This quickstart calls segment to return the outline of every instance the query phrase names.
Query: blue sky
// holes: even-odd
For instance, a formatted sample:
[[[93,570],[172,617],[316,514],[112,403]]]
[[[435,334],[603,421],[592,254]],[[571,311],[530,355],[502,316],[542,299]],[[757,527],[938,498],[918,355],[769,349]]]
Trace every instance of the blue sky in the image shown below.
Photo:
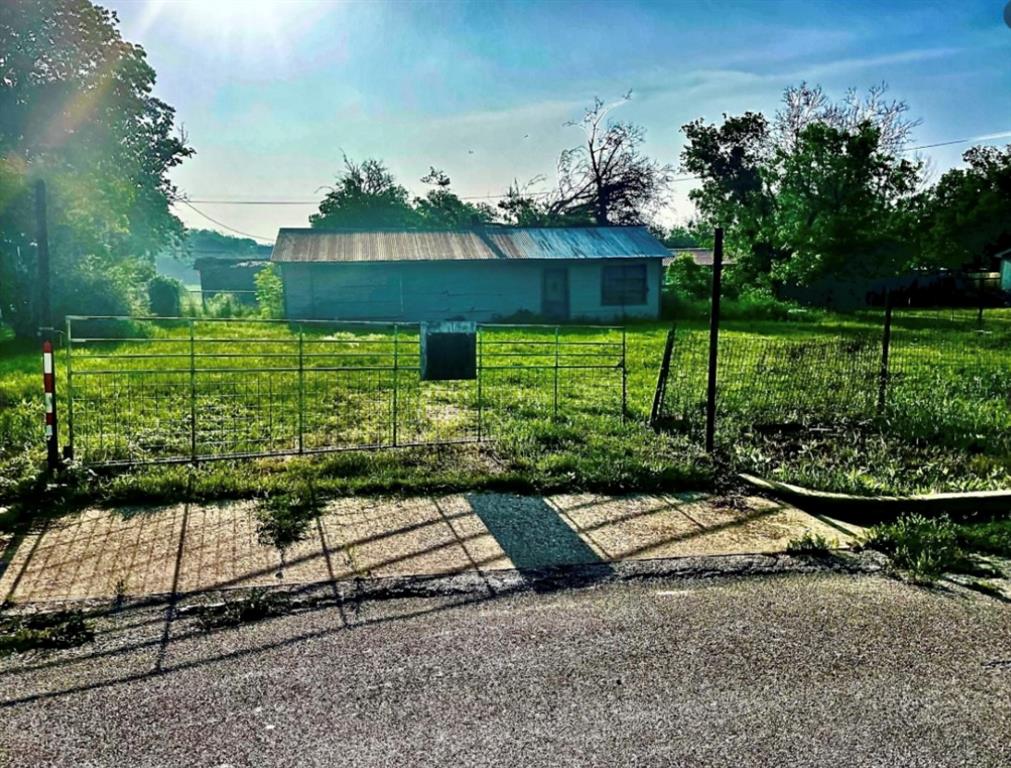
[[[1006,0],[878,2],[515,2],[503,3],[315,2],[292,0],[119,0],[107,3],[118,12],[125,38],[144,46],[158,74],[156,94],[174,106],[198,154],[173,173],[176,183],[193,199],[314,200],[340,169],[341,150],[355,158],[382,157],[409,190],[423,192],[419,179],[432,164],[448,172],[459,195],[499,195],[515,177],[522,183],[541,173],[551,183],[559,150],[579,142],[579,130],[564,126],[596,96],[612,101],[632,88],[633,99],[613,114],[646,127],[648,153],[675,164],[682,141],[680,125],[699,116],[711,120],[750,109],[773,114],[783,88],[804,80],[822,85],[833,95],[887,81],[892,96],[909,102],[912,116],[924,120],[914,136],[917,144],[1011,132],[1011,31],[1001,18]],[[201,203],[198,208],[233,228],[272,239],[279,226],[304,226],[314,206],[243,206]],[[924,151],[936,173],[958,163],[964,145]],[[678,184],[666,217],[672,221],[690,216],[689,184]],[[176,209],[189,226],[214,226],[188,208]]]

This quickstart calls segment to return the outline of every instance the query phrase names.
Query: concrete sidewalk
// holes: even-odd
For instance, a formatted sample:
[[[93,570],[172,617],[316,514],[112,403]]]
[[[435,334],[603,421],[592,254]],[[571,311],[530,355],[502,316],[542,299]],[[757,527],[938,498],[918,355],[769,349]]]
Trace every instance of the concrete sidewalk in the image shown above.
[[[478,573],[504,569],[534,570],[561,566],[689,556],[773,553],[784,551],[789,541],[811,531],[843,546],[850,545],[854,531],[759,497],[737,498],[731,503],[699,494],[611,496],[580,494],[535,497],[485,492],[414,498],[350,498],[331,501],[300,542],[283,552],[257,541],[255,502],[241,501],[108,510],[91,508],[55,521],[17,541],[0,542],[6,567],[0,576],[0,599],[30,602],[178,594],[263,585],[316,583],[357,578]]]

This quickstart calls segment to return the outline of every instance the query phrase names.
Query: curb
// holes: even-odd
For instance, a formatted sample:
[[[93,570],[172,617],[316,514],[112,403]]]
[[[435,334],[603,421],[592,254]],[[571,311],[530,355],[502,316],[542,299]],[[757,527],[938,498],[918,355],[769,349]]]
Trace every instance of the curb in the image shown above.
[[[741,472],[738,477],[751,486],[784,499],[806,511],[836,515],[858,524],[874,523],[893,518],[904,512],[916,512],[927,515],[951,514],[962,515],[978,513],[987,516],[1011,512],[1011,490],[931,494],[912,496],[863,496],[814,490],[791,484],[762,478]]]
[[[886,562],[875,553],[836,550],[822,555],[758,554],[695,556],[569,566],[532,571],[507,570],[432,576],[398,576],[221,589],[175,594],[156,594],[127,599],[115,606],[110,598],[90,598],[17,604],[10,613],[49,611],[75,608],[111,616],[124,611],[173,605],[175,616],[182,618],[220,610],[230,601],[238,600],[255,592],[263,592],[283,598],[288,611],[352,603],[398,599],[473,596],[486,600],[533,592],[547,593],[559,590],[589,588],[600,585],[669,579],[692,580],[821,573],[876,574],[886,570]]]

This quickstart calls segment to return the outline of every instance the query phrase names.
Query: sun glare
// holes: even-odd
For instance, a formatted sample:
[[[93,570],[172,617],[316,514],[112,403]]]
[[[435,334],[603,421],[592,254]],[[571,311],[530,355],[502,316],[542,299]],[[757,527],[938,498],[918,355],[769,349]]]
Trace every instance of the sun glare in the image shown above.
[[[141,26],[143,30],[164,25],[172,25],[189,35],[218,46],[222,53],[250,53],[269,48],[280,54],[284,53],[286,37],[305,20],[311,5],[274,0],[149,0]]]

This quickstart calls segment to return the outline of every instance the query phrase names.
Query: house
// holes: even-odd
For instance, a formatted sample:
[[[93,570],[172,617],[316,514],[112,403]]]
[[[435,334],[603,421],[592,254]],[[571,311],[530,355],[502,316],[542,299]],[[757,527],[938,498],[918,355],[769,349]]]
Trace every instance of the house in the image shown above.
[[[1011,298],[1011,248],[997,255],[1000,267],[999,271],[1000,277],[1000,286],[1002,291]]]
[[[280,229],[270,260],[278,266],[284,287],[285,312],[288,318],[323,319],[431,321],[450,320],[489,321],[535,317],[554,322],[569,320],[605,322],[633,318],[659,317],[663,258],[669,255],[667,249],[643,227],[521,228],[490,226],[478,229],[430,231]]]
[[[199,274],[201,295],[204,300],[210,299],[221,293],[229,294],[235,297],[239,302],[252,305],[256,300],[255,275],[270,263],[265,259],[237,259],[233,256],[204,256],[194,260],[194,267]]]
[[[699,247],[679,247],[669,249],[669,255],[663,259],[664,267],[669,267],[678,259],[685,256],[690,256],[696,265],[709,268],[713,267],[714,261],[714,253],[712,249]],[[725,254],[723,263],[726,266],[732,265],[735,261]]]

